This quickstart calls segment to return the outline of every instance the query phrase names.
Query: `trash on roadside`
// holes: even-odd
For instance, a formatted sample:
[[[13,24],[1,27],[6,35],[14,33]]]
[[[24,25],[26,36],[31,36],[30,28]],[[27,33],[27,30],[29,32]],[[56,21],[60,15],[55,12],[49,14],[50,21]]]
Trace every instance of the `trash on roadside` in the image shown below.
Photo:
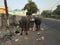
[[[15,41],[19,41],[19,39],[15,39]]]
[[[42,36],[40,37],[35,40],[42,42],[44,41],[44,37]]]
[[[25,35],[24,39],[28,39],[27,35],[26,37]]]
[[[2,33],[0,30],[0,35]]]
[[[40,42],[43,42],[44,41],[44,37],[42,37],[44,36],[40,37]]]
[[[41,28],[42,31],[45,29]]]
[[[37,35],[40,35],[40,32],[38,32]]]

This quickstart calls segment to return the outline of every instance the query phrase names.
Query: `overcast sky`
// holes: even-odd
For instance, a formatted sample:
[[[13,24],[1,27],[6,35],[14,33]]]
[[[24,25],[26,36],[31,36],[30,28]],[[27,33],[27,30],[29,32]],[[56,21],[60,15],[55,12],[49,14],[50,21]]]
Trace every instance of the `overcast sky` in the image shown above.
[[[37,7],[41,10],[39,11],[45,10],[52,9],[56,8],[57,5],[60,5],[60,0],[31,0],[36,3]],[[22,9],[25,5],[26,4],[28,3],[28,0],[7,0],[8,7],[11,9]],[[4,0],[0,0],[0,6],[4,6]]]

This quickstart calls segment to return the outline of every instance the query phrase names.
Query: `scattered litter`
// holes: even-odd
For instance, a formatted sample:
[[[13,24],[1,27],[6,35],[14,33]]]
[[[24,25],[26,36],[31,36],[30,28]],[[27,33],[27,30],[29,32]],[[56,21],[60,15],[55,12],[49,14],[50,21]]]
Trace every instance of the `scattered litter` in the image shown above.
[[[42,37],[44,36],[40,37],[40,42],[43,42],[44,41],[44,37]]]
[[[37,35],[40,35],[41,33],[42,32],[38,32]]]
[[[28,37],[23,38],[26,39],[28,39]]]
[[[45,28],[41,28],[42,32],[44,29]]]
[[[38,41],[41,39],[39,38],[40,39],[35,39]]]
[[[0,35],[2,33],[0,30]]]
[[[41,37],[36,39],[38,41],[43,42],[44,41],[44,37],[42,35]]]
[[[19,41],[19,39],[15,39],[15,41]]]

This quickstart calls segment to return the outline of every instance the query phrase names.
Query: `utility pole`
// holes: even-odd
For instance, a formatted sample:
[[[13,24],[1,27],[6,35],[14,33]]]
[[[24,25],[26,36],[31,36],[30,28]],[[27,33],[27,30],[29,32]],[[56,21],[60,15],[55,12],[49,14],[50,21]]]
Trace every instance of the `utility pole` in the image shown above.
[[[8,14],[8,11],[7,2],[8,1],[4,0],[4,3],[6,15],[7,26],[9,26]]]

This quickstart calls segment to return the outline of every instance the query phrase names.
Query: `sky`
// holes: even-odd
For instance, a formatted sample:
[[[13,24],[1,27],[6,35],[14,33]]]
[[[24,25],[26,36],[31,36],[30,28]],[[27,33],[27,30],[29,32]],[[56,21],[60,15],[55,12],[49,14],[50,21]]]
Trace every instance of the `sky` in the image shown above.
[[[38,9],[40,9],[41,13],[44,9],[45,10],[55,9],[57,5],[60,5],[60,0],[33,0],[31,1],[35,2],[36,6],[37,4]],[[7,3],[9,8],[14,10],[15,9],[20,9],[24,8],[24,7],[28,2],[28,0],[7,0]],[[0,0],[0,6],[4,6],[4,0]]]

